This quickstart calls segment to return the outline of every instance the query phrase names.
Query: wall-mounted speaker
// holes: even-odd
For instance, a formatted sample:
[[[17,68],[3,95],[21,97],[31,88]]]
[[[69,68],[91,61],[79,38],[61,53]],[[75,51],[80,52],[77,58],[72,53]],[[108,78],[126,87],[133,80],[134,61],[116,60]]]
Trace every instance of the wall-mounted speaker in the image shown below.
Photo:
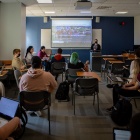
[[[43,19],[44,23],[47,23],[48,21],[48,17],[44,17]]]
[[[100,17],[96,17],[95,21],[96,23],[100,23]]]

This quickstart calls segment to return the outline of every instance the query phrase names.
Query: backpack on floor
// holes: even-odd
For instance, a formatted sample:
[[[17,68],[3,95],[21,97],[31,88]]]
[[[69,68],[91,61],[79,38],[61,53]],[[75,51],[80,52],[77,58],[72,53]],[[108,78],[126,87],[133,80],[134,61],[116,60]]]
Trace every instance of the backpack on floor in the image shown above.
[[[69,83],[66,81],[62,82],[61,82],[56,92],[55,97],[56,99],[61,100],[65,100],[69,101],[70,100],[69,95]]]
[[[114,107],[113,111],[112,109],[111,117],[112,119],[117,125],[122,126],[128,125],[132,116],[132,105],[129,100],[123,99],[121,100],[119,100]]]

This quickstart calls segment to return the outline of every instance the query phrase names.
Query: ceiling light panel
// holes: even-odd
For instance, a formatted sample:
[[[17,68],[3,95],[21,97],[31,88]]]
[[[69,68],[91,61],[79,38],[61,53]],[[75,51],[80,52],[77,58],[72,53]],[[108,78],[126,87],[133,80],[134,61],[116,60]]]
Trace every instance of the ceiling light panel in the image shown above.
[[[37,0],[38,3],[52,3],[52,0]]]
[[[125,11],[119,11],[114,14],[127,14],[129,12]]]

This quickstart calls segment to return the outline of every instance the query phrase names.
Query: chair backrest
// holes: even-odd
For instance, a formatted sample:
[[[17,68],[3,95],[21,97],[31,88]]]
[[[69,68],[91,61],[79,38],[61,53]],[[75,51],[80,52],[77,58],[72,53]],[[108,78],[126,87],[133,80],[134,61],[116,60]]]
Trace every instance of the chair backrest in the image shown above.
[[[66,63],[64,62],[55,62],[51,64],[51,73],[54,74],[60,74],[64,72],[65,71]]]
[[[5,88],[2,82],[0,82],[0,96],[6,97],[5,96]]]
[[[126,65],[130,66],[132,61],[134,60],[129,59],[125,59],[125,65]]]
[[[31,92],[27,91],[21,91],[20,94],[20,105],[26,109],[26,110],[31,111],[37,111],[42,110],[45,106],[46,105],[50,105],[50,93],[46,91]]]
[[[24,57],[22,60],[23,63],[26,67],[27,69],[27,64],[28,64],[26,59]]]
[[[123,69],[124,63],[115,63],[117,64],[112,64],[111,73],[116,74],[114,75],[118,75],[119,73],[119,75],[123,74],[122,71],[123,73]]]
[[[20,80],[19,79],[22,75],[20,71],[18,70],[14,70],[14,75],[16,80],[17,86],[18,88],[19,86],[19,82]]]
[[[70,82],[75,82],[75,79],[78,78],[77,73],[78,72],[83,71],[83,69],[74,69],[68,68],[66,71],[66,76],[67,78],[66,79]]]
[[[96,78],[78,78],[75,80],[76,86],[75,87],[75,91],[82,95],[91,95],[96,92],[99,92],[98,83],[98,79]]]

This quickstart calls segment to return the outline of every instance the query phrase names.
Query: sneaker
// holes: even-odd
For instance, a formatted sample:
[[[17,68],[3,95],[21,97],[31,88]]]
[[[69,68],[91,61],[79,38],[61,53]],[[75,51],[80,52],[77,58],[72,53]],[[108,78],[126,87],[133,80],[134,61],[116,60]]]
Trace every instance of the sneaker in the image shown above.
[[[108,84],[107,87],[109,88],[113,88],[114,84]]]
[[[106,109],[107,112],[111,113],[114,108],[113,106],[111,107]]]
[[[37,112],[32,112],[30,115],[34,117],[35,116],[41,117],[40,116],[43,114],[39,111],[35,111]]]
[[[34,112],[39,118],[42,114],[41,111],[38,111]]]

